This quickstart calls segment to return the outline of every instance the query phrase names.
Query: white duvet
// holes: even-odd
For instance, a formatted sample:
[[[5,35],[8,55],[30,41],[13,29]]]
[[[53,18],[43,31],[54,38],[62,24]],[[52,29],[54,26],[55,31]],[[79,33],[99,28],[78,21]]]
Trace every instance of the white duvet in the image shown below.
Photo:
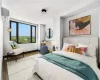
[[[34,74],[35,72],[44,80],[85,80],[83,79],[77,75],[60,67],[54,64],[49,62],[46,60],[42,58],[38,58],[40,59],[37,59],[36,64],[34,68]],[[96,62],[96,58],[89,57],[74,53],[62,51],[56,51],[52,53],[54,54],[58,54],[73,58],[74,59],[80,60],[81,61],[89,65],[94,70],[97,75],[99,79],[100,80],[100,72],[98,68],[97,67]]]

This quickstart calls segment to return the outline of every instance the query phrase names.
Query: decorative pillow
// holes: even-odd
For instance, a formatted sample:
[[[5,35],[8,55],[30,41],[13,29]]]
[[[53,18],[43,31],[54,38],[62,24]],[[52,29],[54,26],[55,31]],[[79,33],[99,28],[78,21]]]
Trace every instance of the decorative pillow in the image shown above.
[[[66,50],[64,51],[73,51],[75,49],[75,45],[70,45],[64,49]]]
[[[71,50],[75,49],[75,45],[69,45],[67,49],[67,50]]]
[[[78,47],[88,47],[88,45],[80,44],[79,42]]]
[[[95,57],[96,55],[96,49],[95,45],[91,44],[87,46],[89,47],[88,48],[86,52],[86,56],[88,56]]]
[[[16,49],[16,46],[14,42],[12,41],[9,43],[12,48],[12,49]]]
[[[74,52],[79,54],[83,54],[82,50],[80,49],[82,48],[75,48],[75,51]]]
[[[92,44],[86,45],[82,44],[78,44],[78,47],[82,48],[82,47],[86,48],[87,46],[87,50],[85,48],[84,52],[86,50],[86,54],[84,55],[88,56],[93,57],[96,55],[96,47]]]
[[[82,54],[82,52],[81,48],[69,47],[67,51],[70,52],[81,54]]]
[[[76,46],[73,44],[64,43],[62,50],[66,50],[65,49],[67,50],[68,46]]]
[[[82,51],[86,53],[87,49],[87,47],[80,47]]]

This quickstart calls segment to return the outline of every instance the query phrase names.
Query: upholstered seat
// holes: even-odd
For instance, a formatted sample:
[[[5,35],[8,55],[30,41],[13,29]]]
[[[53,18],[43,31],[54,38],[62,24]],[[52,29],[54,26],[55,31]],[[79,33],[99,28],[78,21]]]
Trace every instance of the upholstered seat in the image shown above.
[[[49,53],[48,47],[46,45],[42,45],[40,48],[40,52],[43,56],[44,55],[48,53]]]
[[[16,55],[20,54],[24,52],[23,48],[16,48],[18,49],[14,49],[11,51],[15,53],[12,55]]]
[[[14,55],[18,55],[24,52],[24,49],[17,44],[16,42],[12,41],[9,41],[5,43],[4,47],[5,49],[4,48],[5,52],[4,50],[5,54],[6,56],[8,52],[14,52],[13,56]],[[17,48],[13,49],[12,48],[10,44],[12,42],[14,42],[14,43],[16,47]]]

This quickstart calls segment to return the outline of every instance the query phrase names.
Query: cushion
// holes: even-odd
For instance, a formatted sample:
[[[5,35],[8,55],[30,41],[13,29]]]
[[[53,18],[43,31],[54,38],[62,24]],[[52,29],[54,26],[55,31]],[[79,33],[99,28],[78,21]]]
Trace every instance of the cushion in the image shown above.
[[[83,54],[82,50],[80,49],[82,48],[75,48],[75,51],[74,52],[79,54]]]
[[[9,43],[12,48],[12,49],[16,49],[16,46],[14,42],[12,41],[10,42]]]
[[[14,49],[11,51],[15,53],[13,54],[16,55],[20,54],[24,52],[23,48],[16,48],[18,49]]]
[[[75,46],[75,44],[64,43],[63,46],[62,50],[64,50],[68,48],[68,46]]]
[[[81,48],[69,47],[67,51],[70,52],[81,54],[82,54],[82,52]]]
[[[88,47],[88,45],[83,44],[79,43],[78,46],[79,47]]]
[[[80,47],[82,51],[86,53],[87,49],[87,47]]]
[[[91,45],[88,45],[88,50],[87,48],[86,55],[88,56],[95,57],[96,55],[96,48],[93,44],[89,44]]]
[[[63,50],[65,51],[73,51],[75,47],[74,45],[70,45]]]
[[[82,47],[86,48],[87,46],[87,51],[85,48],[84,51],[86,50],[86,54],[84,55],[88,56],[93,57],[96,55],[96,47],[92,44],[87,45],[81,44],[79,42],[78,47],[82,48]]]

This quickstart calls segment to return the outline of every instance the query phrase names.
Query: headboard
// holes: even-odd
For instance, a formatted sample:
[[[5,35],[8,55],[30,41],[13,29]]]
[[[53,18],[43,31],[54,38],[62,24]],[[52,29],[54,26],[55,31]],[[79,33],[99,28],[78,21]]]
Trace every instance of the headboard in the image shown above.
[[[77,37],[71,36],[73,37],[66,37],[63,39],[63,43],[67,43],[65,42],[69,43],[76,44],[80,43],[88,45],[88,44],[92,44],[95,45],[95,46],[98,50],[98,37]]]
[[[87,45],[92,44],[96,47],[96,51],[97,63],[99,60],[99,45],[98,47],[99,42],[98,37],[90,37],[92,36],[87,37],[83,36],[84,37],[78,36],[80,37],[74,36],[70,36],[72,37],[67,37],[63,38],[63,43],[67,43],[65,42],[69,43],[78,45],[77,44],[79,43],[86,44]]]

